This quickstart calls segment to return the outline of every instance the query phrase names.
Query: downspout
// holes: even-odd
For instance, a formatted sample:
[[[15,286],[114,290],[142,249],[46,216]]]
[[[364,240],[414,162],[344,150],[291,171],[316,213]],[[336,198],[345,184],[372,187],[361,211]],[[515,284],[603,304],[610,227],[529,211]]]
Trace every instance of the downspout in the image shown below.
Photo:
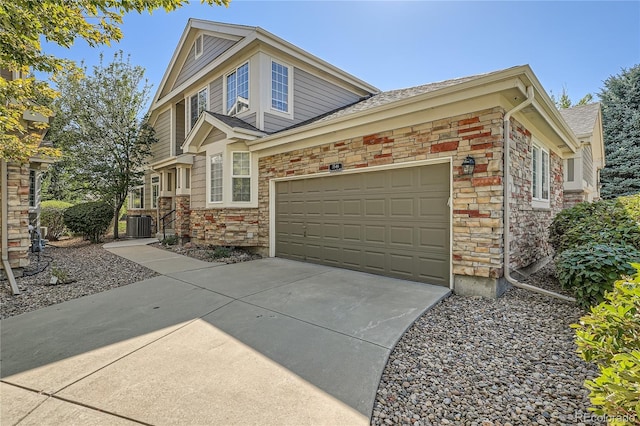
[[[19,289],[12,270],[9,263],[8,248],[8,179],[7,164],[5,159],[0,159],[0,167],[1,191],[2,209],[0,221],[1,223],[1,231],[2,235],[1,240],[1,259],[2,265],[8,280],[10,283],[13,295],[19,295],[20,293]]]
[[[518,281],[511,276],[510,265],[510,245],[511,241],[510,228],[510,192],[509,188],[511,176],[510,173],[510,119],[512,115],[521,110],[532,103],[534,99],[534,93],[533,86],[527,86],[527,99],[507,112],[504,116],[503,128],[504,136],[504,168],[503,191],[504,233],[503,231],[504,263],[504,276],[507,282],[516,287],[528,290],[567,301],[575,302],[574,298],[524,283]]]

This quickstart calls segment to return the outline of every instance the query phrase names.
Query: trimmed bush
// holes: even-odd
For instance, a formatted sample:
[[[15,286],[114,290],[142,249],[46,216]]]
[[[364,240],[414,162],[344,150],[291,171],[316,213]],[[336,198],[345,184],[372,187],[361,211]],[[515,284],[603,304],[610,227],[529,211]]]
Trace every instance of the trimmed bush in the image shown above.
[[[555,251],[556,256],[568,249],[574,248],[589,243],[599,243],[606,244],[612,242],[616,244],[633,246],[640,251],[640,226],[629,214],[623,203],[617,200],[608,200],[591,203],[585,202],[564,210],[557,214],[550,227],[549,240]]]
[[[590,314],[582,317],[579,323],[571,326],[576,329],[576,341],[579,356],[587,362],[594,362],[598,367],[600,375],[593,380],[586,380],[585,385],[590,391],[590,401],[595,407],[591,409],[598,415],[607,417],[609,425],[640,425],[640,264],[635,263],[634,267],[637,273],[628,279],[616,281],[613,290],[605,295],[605,301],[597,306],[592,308]]]
[[[630,246],[611,244],[603,244],[595,242],[582,245],[578,247],[565,250],[556,257],[556,274],[563,288],[572,291],[579,305],[586,308],[602,302],[606,291],[612,290],[613,283],[624,275],[632,274],[634,270],[629,263],[640,261],[640,252]]]
[[[638,194],[623,197],[619,197],[620,201],[624,207],[627,213],[631,218],[637,222],[640,222],[640,193]]]
[[[65,233],[64,217],[64,213],[66,209],[72,206],[72,204],[63,201],[51,200],[40,202],[40,214],[41,226],[47,227],[47,235],[41,237],[56,241]]]
[[[94,243],[98,243],[111,224],[113,217],[113,209],[109,204],[102,202],[90,202],[88,203],[81,203],[67,209],[64,214],[64,221],[66,226],[73,232],[82,235],[85,239],[89,239]]]

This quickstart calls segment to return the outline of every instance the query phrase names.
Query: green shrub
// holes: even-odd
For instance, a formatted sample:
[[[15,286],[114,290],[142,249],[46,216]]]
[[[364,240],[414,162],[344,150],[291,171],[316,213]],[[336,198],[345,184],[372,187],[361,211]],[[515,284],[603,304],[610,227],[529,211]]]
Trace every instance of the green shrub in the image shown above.
[[[633,273],[634,269],[629,264],[640,261],[640,252],[633,247],[613,244],[603,244],[595,242],[566,250],[556,257],[556,274],[563,288],[572,291],[579,305],[583,307],[593,306],[603,301],[605,292],[611,290],[614,282],[623,276]]]
[[[179,240],[179,237],[176,235],[170,235],[162,239],[161,243],[165,245],[169,245],[169,246],[178,244]]]
[[[41,236],[56,241],[65,233],[64,216],[64,211],[73,204],[62,201],[51,200],[47,201],[40,202],[40,218],[42,227],[47,227],[47,236]]]
[[[621,202],[625,209],[627,213],[631,218],[637,222],[640,222],[640,193],[638,194],[623,197],[619,197],[619,201]]]
[[[101,238],[109,227],[113,218],[113,209],[109,204],[102,202],[90,202],[78,204],[68,208],[64,214],[64,224],[74,233],[80,234],[85,238],[90,240],[94,243],[100,242]]]
[[[221,258],[225,258],[230,256],[232,252],[232,250],[230,247],[218,246],[214,249],[212,256],[215,259]]]
[[[598,415],[607,417],[609,425],[640,425],[640,263],[634,265],[636,272],[630,279],[616,281],[613,290],[607,293],[604,302],[592,308],[589,314],[581,318],[580,322],[571,326],[576,329],[576,341],[579,356],[587,362],[594,362],[598,367],[600,375],[593,380],[585,380],[585,385],[590,391],[590,401],[595,407],[591,409]]]
[[[555,251],[556,256],[568,249],[574,248],[589,243],[600,243],[605,244],[613,242],[617,244],[632,246],[640,250],[640,226],[629,214],[623,203],[617,200],[607,200],[590,203],[581,203],[571,208],[566,209],[557,214],[552,222],[549,233],[549,240]]]

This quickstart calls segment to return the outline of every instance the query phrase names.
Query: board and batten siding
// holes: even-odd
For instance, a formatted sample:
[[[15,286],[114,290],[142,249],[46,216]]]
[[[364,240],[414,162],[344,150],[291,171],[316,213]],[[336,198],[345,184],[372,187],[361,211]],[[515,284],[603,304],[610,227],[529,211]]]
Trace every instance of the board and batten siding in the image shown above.
[[[187,80],[236,43],[231,40],[215,37],[205,35],[203,41],[203,53],[196,61],[195,56],[195,49],[193,43],[192,44],[184,64],[179,73],[173,86],[175,88]]]
[[[159,115],[154,127],[155,131],[155,135],[159,142],[154,143],[152,147],[152,163],[169,157],[170,153],[171,136],[170,132],[171,128],[171,110],[166,110]]]
[[[191,193],[190,208],[205,208],[206,206],[205,200],[206,194],[206,155],[195,155],[191,175]]]
[[[265,112],[264,116],[264,130],[268,132],[274,132],[320,115],[338,108],[355,102],[359,100],[360,96],[356,94],[311,74],[298,68],[294,68],[293,91],[293,107],[294,119],[292,120],[279,116]]]

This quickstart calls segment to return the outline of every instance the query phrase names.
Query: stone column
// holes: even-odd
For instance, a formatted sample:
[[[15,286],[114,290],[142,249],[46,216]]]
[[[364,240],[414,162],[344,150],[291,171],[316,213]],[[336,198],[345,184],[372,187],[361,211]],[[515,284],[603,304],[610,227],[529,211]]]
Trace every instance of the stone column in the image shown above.
[[[177,195],[176,198],[175,228],[175,232],[182,240],[182,242],[187,242],[190,238],[191,234],[190,227],[190,216],[191,212],[190,207],[190,195]]]

